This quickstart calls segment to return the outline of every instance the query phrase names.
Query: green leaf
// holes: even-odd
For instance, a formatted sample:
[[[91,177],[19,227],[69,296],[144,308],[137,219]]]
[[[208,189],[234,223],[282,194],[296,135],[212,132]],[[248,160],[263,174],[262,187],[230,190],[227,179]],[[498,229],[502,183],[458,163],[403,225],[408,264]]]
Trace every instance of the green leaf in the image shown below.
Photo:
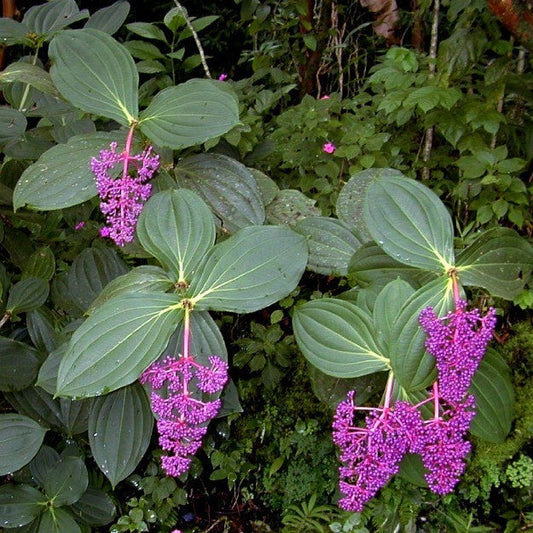
[[[168,43],[164,32],[154,24],[143,22],[135,22],[135,23],[126,24],[126,28],[133,33],[145,38],[150,39],[159,40]]]
[[[50,353],[40,368],[36,385],[37,389],[41,388],[50,394],[50,395],[55,394],[57,386],[57,375],[60,363],[67,349],[67,343],[63,343]]]
[[[140,244],[149,253],[158,260],[171,275],[174,282],[181,283],[189,283],[208,250],[214,245],[216,234],[215,225],[212,213],[206,204],[194,193],[185,189],[179,190],[168,190],[158,193],[148,200],[139,218],[136,229]]]
[[[300,349],[309,362],[327,375],[343,378],[352,378],[383,371],[389,370],[389,361],[376,342],[376,337],[371,317],[364,312],[351,302],[329,298],[325,298],[318,300],[312,300],[295,308],[293,318],[293,326],[296,340]]]
[[[53,468],[60,458],[59,453],[53,448],[44,444],[29,465],[29,469],[32,476],[38,486],[43,486],[48,474]]]
[[[160,267],[153,265],[140,265],[127,273],[117,277],[109,282],[102,290],[85,314],[91,314],[104,303],[113,298],[124,295],[142,292],[167,292],[173,287],[173,283],[166,272]]]
[[[365,200],[364,215],[368,229],[373,238],[391,257],[402,263],[439,273],[446,272],[454,264],[453,229],[452,219],[439,198],[428,188],[422,184],[411,179],[390,175],[374,179],[368,188]]]
[[[167,88],[157,94],[147,108],[141,113],[139,126],[140,130],[156,144],[176,149],[181,149],[199,144],[226,133],[238,123],[238,103],[235,95],[223,82],[201,79],[193,79],[179,85]]]
[[[95,461],[114,487],[134,471],[147,449],[151,439],[154,420],[148,398],[144,389],[138,382],[96,399],[89,417],[89,442]]]
[[[75,258],[67,275],[67,280],[68,294],[70,299],[81,312],[85,312],[109,282],[126,273],[128,270],[126,265],[115,250],[111,248],[98,247],[100,248],[86,248]]]
[[[115,120],[120,124],[129,126],[136,120],[138,109],[138,75],[133,59],[126,49],[105,32],[92,29],[81,29],[79,30],[66,30],[56,35],[50,44],[49,53],[52,63],[50,73],[57,88],[68,101],[83,111],[103,116]]]
[[[461,285],[482,287],[489,291],[492,295],[509,300],[513,299],[521,292],[530,276],[533,268],[533,248],[530,243],[513,230],[509,228],[497,227],[484,232],[468,247],[458,255],[457,266]]]
[[[402,305],[412,296],[415,291],[410,284],[398,278],[388,283],[379,293],[374,304],[373,311],[373,318],[374,326],[377,336],[381,345],[387,347],[395,340],[392,334],[394,323],[399,315]]]
[[[55,274],[55,257],[49,246],[43,246],[34,252],[29,258],[22,272],[21,277],[22,279],[33,278],[39,278],[49,282]]]
[[[417,278],[420,271],[411,266],[407,266],[397,261],[385,253],[378,245],[373,242],[369,242],[361,246],[352,257],[348,266],[348,276],[359,285],[364,286],[383,285],[399,277],[414,286],[418,285]]]
[[[26,130],[27,122],[25,115],[15,109],[4,106],[0,107],[0,145],[3,145],[11,141],[22,138]]]
[[[59,94],[55,86],[49,73],[39,66],[21,61],[8,65],[0,74],[0,84],[7,84],[19,82],[27,84],[44,93],[57,97]]]
[[[13,198],[13,205],[15,210],[26,205],[30,208],[41,210],[51,210],[64,208],[79,204],[97,195],[94,176],[90,168],[90,157],[97,157],[100,150],[107,148],[112,141],[117,139],[117,134],[100,132],[74,136],[65,144],[60,144],[51,148],[41,155],[37,162],[31,165],[25,170],[15,186]]]
[[[80,519],[85,523],[94,527],[107,525],[116,516],[116,509],[112,499],[108,494],[101,490],[95,488],[89,487],[82,497],[76,503],[71,506],[71,511]]]
[[[57,428],[62,428],[60,407],[59,403],[54,400],[50,394],[38,387],[29,387],[19,391],[4,394],[6,398],[16,411],[23,415],[31,418],[40,425],[46,427],[53,426]]]
[[[17,414],[0,414],[0,475],[5,475],[17,471],[28,463],[36,454],[40,448],[47,430],[28,417]]]
[[[32,32],[29,27],[22,23],[18,22],[11,18],[3,17],[0,20],[0,32],[2,43],[3,45],[8,46],[19,44],[29,45],[30,41],[27,35]]]
[[[0,391],[12,391],[21,390],[32,384],[36,379],[40,364],[40,358],[38,353],[35,349],[24,343],[4,337],[0,337]]]
[[[222,154],[211,154],[207,153],[185,158],[175,166],[175,173],[178,184],[193,191],[202,198],[221,221],[224,228],[232,233],[246,226],[263,224],[265,217],[265,211],[260,190],[252,171],[242,164],[231,158]]]
[[[321,216],[321,211],[315,206],[316,201],[308,197],[300,191],[292,189],[282,189],[276,195],[266,208],[267,221],[271,224],[286,224],[292,226],[299,220],[308,217],[314,217]]]
[[[99,30],[111,35],[120,29],[127,17],[130,11],[130,6],[129,2],[123,0],[119,0],[109,6],[102,8],[93,13],[84,25],[85,28],[91,28]]]
[[[374,180],[381,177],[394,176],[401,178],[403,175],[400,171],[388,168],[373,168],[358,172],[352,175],[340,192],[336,204],[336,212],[339,219],[347,224],[350,228],[354,228],[361,237],[366,241],[370,241],[371,237],[367,229],[363,214],[364,203],[366,193],[370,184]]]
[[[59,367],[56,395],[75,397],[97,396],[112,391],[129,384],[136,380],[144,369],[160,355],[168,343],[170,336],[182,319],[183,312],[176,295],[164,294],[141,293],[115,298],[107,302],[94,312],[78,329],[74,334]]]
[[[188,295],[201,310],[215,310],[245,313],[256,311],[274,303],[289,294],[297,285],[307,263],[307,246],[304,238],[288,228],[279,226],[251,226],[240,230],[230,238],[218,244],[210,250],[196,278],[192,281]]]
[[[493,349],[489,348],[473,378],[470,390],[476,397],[476,414],[470,426],[470,432],[474,435],[489,442],[500,443],[504,441],[510,430],[513,417],[514,395],[510,369],[504,359]]]
[[[434,358],[426,352],[425,347],[426,334],[419,324],[419,315],[422,310],[429,306],[433,307],[438,317],[447,313],[453,308],[453,297],[448,278],[441,277],[425,285],[414,293],[402,306],[392,328],[390,349],[391,365],[395,378],[407,393],[428,387],[434,379]]]
[[[358,239],[343,222],[332,218],[324,217],[309,217],[299,220],[294,226],[294,230],[306,237],[309,249],[309,256],[307,268],[313,272],[326,275],[347,275],[348,265],[352,256],[362,244]]]
[[[49,286],[46,280],[39,278],[25,278],[11,286],[6,306],[6,311],[12,315],[16,315],[22,312],[31,311],[43,305],[47,298],[49,293]]]
[[[72,517],[69,512],[63,509],[52,507],[43,512],[40,521],[37,533],[81,533],[80,527]]]
[[[13,528],[20,527],[29,523],[35,519],[42,512],[44,497],[38,490],[26,484],[16,485],[10,483],[0,486],[0,524],[8,528]]]
[[[59,460],[46,473],[43,480],[43,489],[48,498],[54,501],[54,506],[61,507],[61,506],[70,505],[79,500],[88,487],[88,473],[84,462],[80,457],[70,456],[59,457]]]
[[[48,354],[57,348],[60,343],[60,336],[55,327],[55,318],[51,311],[45,307],[41,307],[27,313],[26,318],[26,322],[28,333],[33,344],[39,351]]]
[[[45,35],[49,38],[53,33],[77,21],[87,18],[89,14],[87,10],[80,11],[75,0],[54,0],[46,3],[31,7],[24,15],[23,22],[30,28],[31,32],[35,33],[40,36]]]

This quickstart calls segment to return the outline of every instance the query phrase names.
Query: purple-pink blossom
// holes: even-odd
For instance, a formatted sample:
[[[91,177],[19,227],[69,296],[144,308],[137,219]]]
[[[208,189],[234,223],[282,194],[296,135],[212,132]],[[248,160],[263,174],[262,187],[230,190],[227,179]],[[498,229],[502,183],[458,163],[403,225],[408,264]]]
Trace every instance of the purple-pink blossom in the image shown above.
[[[426,470],[425,477],[430,489],[435,493],[443,495],[452,492],[464,470],[466,457],[472,446],[466,437],[470,424],[475,414],[475,400],[473,395],[468,395],[463,401],[445,408],[442,413],[425,422],[423,433],[419,437],[413,450],[420,455]]]
[[[152,155],[152,148],[150,147],[139,154],[131,155],[128,149],[117,153],[117,142],[112,142],[109,150],[101,150],[98,158],[91,158],[91,169],[95,177],[97,190],[101,199],[100,208],[106,219],[106,225],[100,231],[101,236],[111,238],[117,245],[122,246],[133,240],[137,220],[144,206],[151,193],[151,186],[148,182],[159,167],[159,155]],[[122,175],[116,177],[118,169]]]
[[[325,142],[323,146],[323,150],[325,153],[332,154],[336,151],[336,146],[331,142]]]
[[[377,493],[399,469],[400,462],[411,446],[411,432],[418,434],[421,430],[422,420],[418,412],[405,402],[397,402],[392,408],[388,407],[369,409],[356,406],[354,399],[355,391],[350,391],[345,400],[338,405],[333,424],[333,440],[340,450],[340,460],[342,465],[339,469],[340,479],[339,488],[344,497],[339,500],[339,506],[346,511],[360,512],[366,502],[373,498]],[[364,427],[356,426],[354,421],[355,413],[367,410]]]
[[[228,78],[228,74],[226,73],[221,73],[218,78],[219,81],[226,81]]]
[[[163,361],[154,363],[143,373],[140,379],[141,383],[148,383],[152,386],[151,401],[152,409],[157,418],[157,425],[160,447],[171,454],[162,457],[162,468],[169,476],[179,476],[188,470],[193,456],[201,446],[202,439],[206,432],[208,422],[216,416],[221,406],[221,399],[204,400],[202,393],[216,393],[222,390],[228,380],[228,366],[219,356],[212,356],[208,358],[210,366],[204,366],[189,355],[176,358],[168,356]]]
[[[463,300],[456,300],[456,310],[443,318],[437,317],[434,311],[430,306],[420,313],[419,320],[421,325],[427,333],[426,346],[427,351],[435,357],[438,374],[439,389],[441,397],[445,400],[451,402],[458,402],[462,400],[470,386],[473,377],[485,353],[488,344],[491,340],[496,323],[496,316],[494,308],[490,308],[486,315],[482,317],[479,309],[466,310],[467,302]]]

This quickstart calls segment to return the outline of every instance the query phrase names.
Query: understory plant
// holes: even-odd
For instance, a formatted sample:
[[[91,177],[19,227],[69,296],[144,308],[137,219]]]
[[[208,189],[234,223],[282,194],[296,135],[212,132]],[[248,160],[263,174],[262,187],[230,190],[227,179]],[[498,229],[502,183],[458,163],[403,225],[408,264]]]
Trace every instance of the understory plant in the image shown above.
[[[256,530],[270,530],[260,506],[272,511],[271,523],[287,532],[302,530],[363,530],[381,515],[393,530],[401,498],[433,492],[431,504],[452,494],[479,443],[502,444],[512,427],[514,394],[508,364],[490,345],[512,302],[529,287],[533,258],[530,241],[509,226],[525,228],[524,197],[515,175],[526,164],[495,145],[488,155],[441,134],[461,152],[456,167],[469,173],[468,149],[481,157],[483,169],[460,179],[483,179],[476,197],[487,198],[488,176],[502,185],[509,216],[482,217],[465,231],[428,182],[418,182],[411,148],[399,148],[388,128],[402,110],[418,121],[420,112],[450,113],[469,102],[453,88],[440,88],[426,106],[431,80],[418,72],[417,55],[396,46],[369,78],[368,92],[345,100],[336,95],[307,96],[274,120],[277,104],[288,105],[296,76],[280,70],[257,71],[249,80],[234,81],[224,72],[212,77],[197,35],[217,17],[192,18],[178,1],[158,23],[135,22],[124,26],[130,5],[122,0],[91,14],[72,0],[52,0],[27,10],[21,20],[0,19],[0,35],[17,58],[0,73],[0,88],[6,104],[0,107],[0,254],[0,389],[2,396],[0,419],[0,526],[8,531],[73,533],[95,531],[189,531],[231,524],[231,514],[215,519],[207,511],[213,503],[254,511]],[[525,489],[532,466],[524,454],[507,466],[505,481]],[[417,95],[387,107],[397,88],[383,78],[392,68],[397,82]],[[179,43],[195,41],[198,54]],[[202,67],[205,77],[189,78]]]

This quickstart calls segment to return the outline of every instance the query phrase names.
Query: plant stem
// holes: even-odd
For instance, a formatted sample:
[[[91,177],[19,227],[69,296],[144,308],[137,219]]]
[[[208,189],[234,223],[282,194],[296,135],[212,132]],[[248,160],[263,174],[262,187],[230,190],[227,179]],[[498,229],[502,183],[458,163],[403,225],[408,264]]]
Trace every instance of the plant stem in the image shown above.
[[[18,110],[22,112],[25,112],[24,107],[26,103],[31,87],[28,83],[27,85],[26,83],[23,95]],[[32,61],[32,65],[36,65],[38,57],[39,46],[38,45],[35,51],[35,54]]]
[[[178,0],[174,0],[175,4],[181,12],[190,31],[191,31],[200,55],[202,65],[205,73],[208,78],[212,78],[207,63],[204,51],[201,43],[197,33],[192,24],[188,16],[187,11],[183,7]]]

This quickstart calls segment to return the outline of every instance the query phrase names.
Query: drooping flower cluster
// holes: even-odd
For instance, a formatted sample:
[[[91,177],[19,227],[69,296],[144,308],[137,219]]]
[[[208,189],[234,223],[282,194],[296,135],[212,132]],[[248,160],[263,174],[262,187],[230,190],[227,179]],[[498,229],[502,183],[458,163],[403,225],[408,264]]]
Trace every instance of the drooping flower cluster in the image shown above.
[[[465,459],[471,448],[466,436],[471,422],[475,414],[475,397],[467,392],[476,371],[492,336],[496,322],[495,312],[492,308],[483,318],[477,308],[466,312],[466,301],[456,298],[456,310],[442,319],[437,317],[432,308],[425,308],[419,316],[420,323],[428,335],[426,348],[436,359],[438,378],[429,397],[416,405],[401,401],[391,404],[392,380],[390,376],[385,393],[384,407],[378,408],[356,407],[353,390],[338,406],[333,424],[333,440],[340,450],[340,490],[343,495],[338,505],[345,510],[360,512],[363,507],[392,476],[398,472],[400,462],[406,453],[415,453],[420,455],[426,471],[426,480],[430,489],[438,494],[447,494],[453,490],[465,468]],[[434,405],[433,416],[424,420],[419,408],[423,405],[432,401]],[[365,427],[356,427],[354,420],[357,411],[366,411]]]
[[[412,453],[419,453],[426,469],[425,477],[430,489],[434,492],[442,495],[450,493],[454,488],[465,468],[465,459],[471,448],[470,442],[465,438],[472,420],[475,414],[475,400],[473,395],[468,395],[464,401],[445,409],[441,415],[425,421],[422,433],[413,442]]]
[[[338,405],[333,424],[333,439],[341,452],[340,459],[343,464],[339,469],[340,479],[340,491],[345,495],[339,502],[340,507],[349,511],[360,512],[366,502],[373,498],[380,488],[384,486],[392,476],[398,472],[400,461],[410,448],[411,438],[410,433],[413,429],[410,424],[421,424],[416,411],[406,402],[397,402],[393,408],[388,407],[371,409],[365,420],[365,427],[355,427],[354,422],[354,414],[362,408],[356,406],[354,400],[355,391],[351,391],[345,400]]]
[[[467,302],[463,300],[456,300],[456,310],[443,318],[438,318],[431,307],[424,309],[419,316],[420,323],[427,333],[426,350],[435,357],[438,374],[440,396],[450,402],[458,402],[463,399],[471,383],[473,377],[485,353],[487,346],[491,339],[496,323],[495,309],[491,308],[483,318],[479,309],[466,310]]]
[[[102,236],[111,238],[117,245],[122,246],[133,240],[137,220],[143,208],[144,204],[150,196],[152,187],[148,182],[159,167],[159,155],[152,155],[152,147],[148,148],[139,154],[131,155],[129,150],[131,143],[127,143],[126,150],[117,153],[117,142],[112,142],[109,150],[101,150],[98,158],[91,158],[91,169],[95,177],[97,190],[101,199],[100,210],[105,216],[107,225],[102,228],[100,232]],[[113,176],[119,165],[123,166],[120,177]]]
[[[221,406],[221,400],[203,401],[202,393],[214,394],[221,391],[228,380],[228,365],[218,356],[208,357],[210,367],[198,363],[192,356],[183,356],[176,358],[168,356],[161,362],[153,363],[141,376],[141,383],[149,383],[152,388],[151,399],[152,409],[157,418],[157,425],[160,446],[171,454],[162,458],[162,468],[169,476],[178,476],[187,471],[190,466],[192,457],[201,446],[202,439],[206,432],[208,422],[216,416]]]

